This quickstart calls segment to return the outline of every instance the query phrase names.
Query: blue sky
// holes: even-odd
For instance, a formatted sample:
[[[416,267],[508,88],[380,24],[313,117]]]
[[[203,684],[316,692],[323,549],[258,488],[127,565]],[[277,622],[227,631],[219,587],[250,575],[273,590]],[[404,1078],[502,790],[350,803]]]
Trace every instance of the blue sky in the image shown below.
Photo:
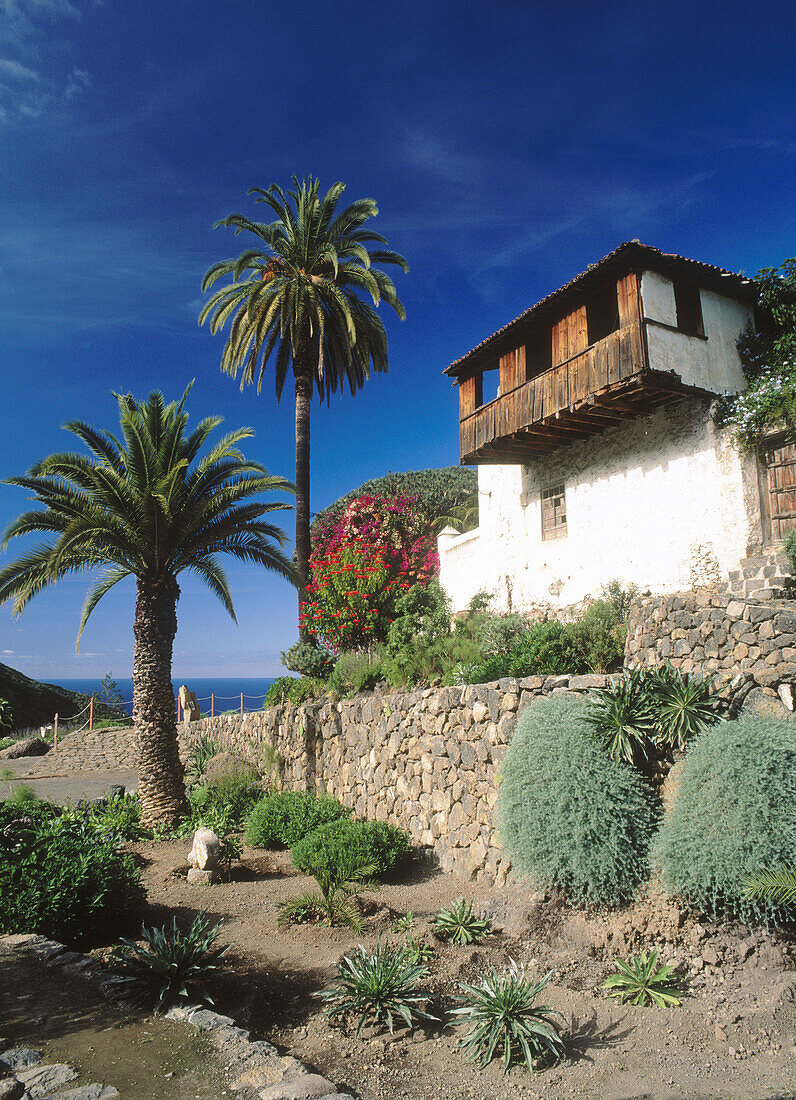
[[[408,314],[404,324],[387,312],[391,374],[375,376],[360,394],[313,408],[311,505],[317,510],[366,479],[389,471],[457,463],[457,397],[440,371],[489,333],[628,238],[750,274],[794,254],[795,122],[791,81],[796,8],[788,3],[473,3],[444,0],[379,5],[322,0],[158,0],[0,0],[0,478],[22,473],[42,455],[71,444],[59,425],[75,417],[114,430],[116,389],[144,397],[155,387],[174,399],[196,378],[189,406],[193,418],[220,413],[227,428],[250,424],[257,432],[246,451],[276,473],[294,476],[293,408],[289,393],[277,407],[270,377],[259,396],[218,372],[222,340],[197,326],[201,275],[212,262],[241,252],[243,243],[212,224],[232,211],[255,214],[247,189],[312,173],[325,185],[345,180],[347,199],[373,195],[380,207],[376,228],[410,261],[410,273],[394,275]],[[279,653],[295,639],[295,592],[268,574],[229,563],[238,627],[200,584],[184,577],[174,667],[179,677],[279,674]],[[0,661],[42,679],[131,672],[133,582],[109,596],[95,612],[77,656],[74,643],[86,581],[77,577],[37,597],[18,621],[0,607]],[[22,490],[0,484],[0,527],[27,506]]]

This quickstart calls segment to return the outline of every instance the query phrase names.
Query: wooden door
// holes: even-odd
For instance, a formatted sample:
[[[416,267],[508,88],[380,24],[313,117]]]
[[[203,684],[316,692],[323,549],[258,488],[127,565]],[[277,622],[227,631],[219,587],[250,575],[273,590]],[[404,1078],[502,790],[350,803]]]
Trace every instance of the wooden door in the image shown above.
[[[796,445],[782,440],[765,448],[763,452],[763,461],[766,472],[768,497],[767,501],[771,538],[774,542],[781,540],[790,531],[796,529]]]

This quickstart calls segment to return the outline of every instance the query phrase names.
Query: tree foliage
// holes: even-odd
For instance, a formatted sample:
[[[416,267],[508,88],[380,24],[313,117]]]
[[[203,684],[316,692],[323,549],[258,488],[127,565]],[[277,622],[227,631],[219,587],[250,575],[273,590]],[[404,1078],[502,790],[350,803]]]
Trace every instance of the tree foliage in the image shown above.
[[[791,435],[796,427],[796,258],[789,258],[778,268],[764,268],[754,277],[758,287],[758,329],[747,328],[737,343],[748,385],[742,393],[722,399],[717,403],[716,418],[718,425],[733,425],[738,445],[747,450],[755,446],[767,432],[784,427]]]

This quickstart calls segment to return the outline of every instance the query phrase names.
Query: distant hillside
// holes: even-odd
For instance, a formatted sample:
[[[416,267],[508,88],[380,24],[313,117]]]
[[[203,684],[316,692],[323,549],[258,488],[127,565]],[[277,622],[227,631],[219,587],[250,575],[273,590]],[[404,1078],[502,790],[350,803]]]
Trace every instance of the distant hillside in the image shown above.
[[[36,681],[0,662],[0,698],[7,700],[12,708],[12,730],[38,727],[52,722],[54,714],[58,713],[60,719],[71,718],[86,705],[87,700],[85,696],[56,685]],[[114,715],[113,709],[98,703],[95,710],[96,717]]]

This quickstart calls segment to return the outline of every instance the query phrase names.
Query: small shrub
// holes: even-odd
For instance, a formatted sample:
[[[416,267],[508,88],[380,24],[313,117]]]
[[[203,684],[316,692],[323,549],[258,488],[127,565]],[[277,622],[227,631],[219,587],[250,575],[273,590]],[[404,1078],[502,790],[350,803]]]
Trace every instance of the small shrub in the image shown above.
[[[618,997],[622,1002],[637,1005],[655,1004],[659,1007],[667,1007],[681,1004],[679,997],[683,994],[682,981],[672,966],[658,966],[658,949],[648,953],[642,952],[637,956],[630,956],[628,962],[618,958],[614,960],[617,970],[602,984],[611,997]]]
[[[633,583],[625,585],[618,579],[614,578],[602,586],[600,590],[603,600],[611,605],[614,610],[619,621],[623,623],[627,621],[633,600],[639,595],[639,588]]]
[[[189,747],[185,773],[186,779],[191,786],[196,785],[203,779],[207,765],[210,761],[221,752],[221,746],[207,734],[201,734],[192,741]]]
[[[783,548],[788,560],[791,572],[796,575],[796,530],[790,530],[785,536],[783,543]]]
[[[220,838],[218,857],[219,862],[222,866],[226,866],[227,874],[227,880],[231,880],[231,867],[233,862],[241,860],[242,854],[242,842],[239,836],[228,834]]]
[[[286,704],[298,705],[318,695],[321,687],[317,680],[303,677],[299,679],[288,676],[283,676],[275,679],[274,683],[270,686],[264,698],[263,709]]]
[[[317,797],[303,792],[284,791],[267,794],[259,800],[248,815],[245,828],[247,841],[251,847],[270,848],[291,848],[321,826],[343,817],[350,812],[340,802],[328,796]]]
[[[278,925],[319,920],[331,925],[342,924],[360,932],[364,926],[355,899],[361,889],[373,889],[376,885],[373,881],[375,867],[371,864],[361,864],[353,857],[347,857],[334,864],[312,868],[310,872],[317,882],[319,891],[301,894],[278,905],[279,912]]]
[[[480,919],[475,917],[472,912],[473,906],[472,901],[468,902],[463,898],[459,898],[447,909],[441,910],[436,916],[434,924],[434,931],[441,938],[457,946],[480,943],[483,938],[491,931],[491,921],[487,919]]]
[[[350,1013],[357,1017],[357,1037],[368,1023],[387,1026],[392,1034],[396,1020],[402,1020],[410,1030],[421,1019],[435,1019],[422,1007],[428,1003],[428,995],[420,991],[418,985],[428,977],[428,969],[421,963],[410,961],[401,947],[393,948],[379,940],[374,953],[368,953],[361,944],[353,955],[344,957],[336,966],[338,981],[316,995],[327,1003],[324,1010],[332,1019]]]
[[[145,833],[140,824],[141,812],[140,802],[137,794],[111,795],[97,802],[82,802],[73,807],[66,808],[61,815],[64,820],[74,819],[87,823],[121,841],[137,840]]]
[[[746,878],[762,869],[793,864],[796,851],[796,736],[790,723],[753,716],[743,717],[703,731],[690,747],[681,766],[678,787],[670,812],[666,815],[653,849],[653,863],[660,868],[664,884],[684,903],[698,908],[713,918],[721,918],[729,912],[745,922],[778,920],[786,916],[776,898],[746,894]]]
[[[188,796],[191,806],[191,825],[195,828],[202,823],[217,832],[229,832],[241,827],[244,820],[263,794],[257,771],[252,765],[223,753],[210,760],[206,766],[205,783],[193,789]]]
[[[116,835],[87,822],[60,815],[60,808],[36,801],[19,805],[4,803],[0,806],[0,932],[35,932],[74,946],[116,932],[125,926],[142,901],[138,871],[130,856],[119,851]]]
[[[213,924],[205,914],[200,911],[186,933],[181,932],[174,917],[170,928],[166,924],[158,928],[142,925],[141,935],[144,945],[123,938],[112,961],[113,979],[120,992],[135,1002],[145,1004],[154,1003],[157,1012],[182,998],[199,996],[203,1001],[213,1004],[212,999],[204,987],[204,982],[211,976],[221,971],[218,963],[228,950],[228,945],[213,947],[219,933],[220,923]]]
[[[474,682],[489,682],[505,677],[521,677],[539,674],[554,674],[576,671],[582,666],[572,635],[563,624],[556,622],[537,622],[528,627],[513,641],[508,650],[489,655],[473,669]]]
[[[459,1045],[468,1060],[478,1060],[482,1069],[491,1062],[496,1053],[502,1050],[505,1075],[516,1058],[521,1058],[532,1073],[535,1060],[561,1061],[566,1051],[554,1017],[564,1017],[548,1005],[537,1005],[536,999],[550,981],[550,973],[536,983],[525,975],[524,967],[511,960],[510,967],[501,973],[490,967],[488,972],[477,985],[458,983],[463,993],[457,996],[461,1006],[453,1010],[457,1025],[469,1025],[469,1030],[460,1041]]]
[[[0,732],[6,730],[10,730],[13,724],[13,711],[10,703],[5,698],[0,698]]]
[[[319,869],[333,868],[338,865],[367,865],[373,867],[373,875],[382,876],[392,870],[400,858],[405,855],[409,847],[409,836],[396,826],[383,822],[360,822],[341,817],[317,828],[294,844],[292,851],[292,862],[296,868],[314,875]]]
[[[377,648],[360,652],[349,652],[340,655],[326,683],[327,690],[333,695],[339,698],[349,698],[360,693],[371,690],[384,679],[381,656]]]
[[[281,659],[283,666],[289,670],[297,673],[302,677],[324,680],[330,675],[336,662],[336,657],[322,647],[312,642],[303,642],[299,641],[286,651],[281,653]]]
[[[605,753],[593,736],[586,719],[586,704],[561,695],[536,702],[522,714],[504,761],[498,799],[498,822],[502,843],[515,868],[543,888],[560,887],[576,902],[618,905],[630,899],[647,875],[649,842],[658,816],[656,799],[642,777],[631,767]]]

